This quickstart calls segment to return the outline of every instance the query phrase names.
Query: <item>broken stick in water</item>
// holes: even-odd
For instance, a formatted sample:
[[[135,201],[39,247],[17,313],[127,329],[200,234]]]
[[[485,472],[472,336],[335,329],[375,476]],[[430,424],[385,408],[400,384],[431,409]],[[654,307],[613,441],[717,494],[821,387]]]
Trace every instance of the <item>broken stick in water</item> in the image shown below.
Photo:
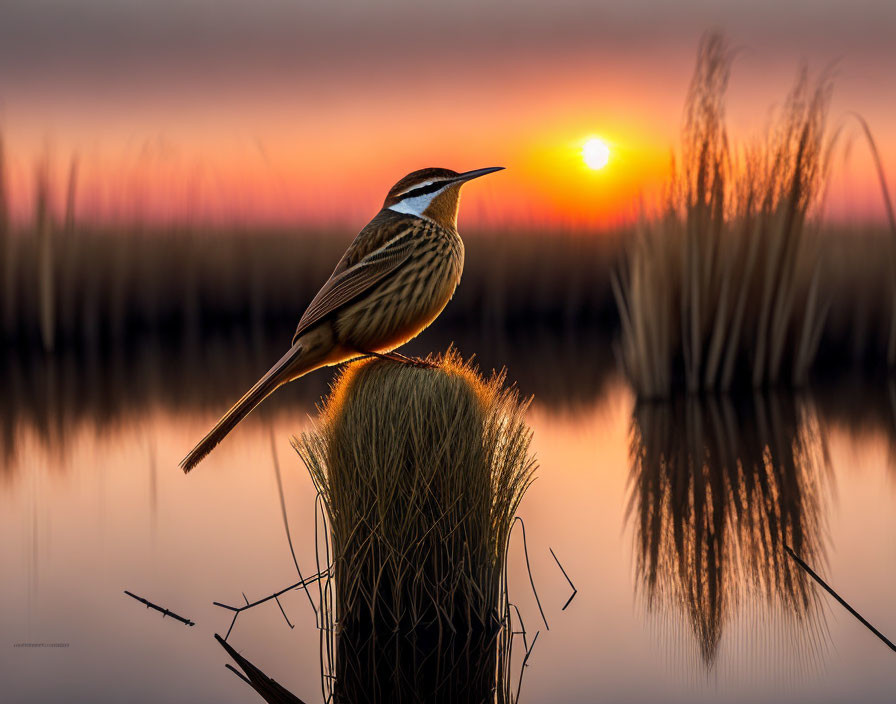
[[[144,604],[148,607],[163,613],[163,619],[165,616],[169,616],[183,623],[188,626],[195,626],[194,622],[179,615],[169,610],[159,606],[145,599],[134,594],[127,590],[124,590],[124,593],[134,599]]]
[[[304,702],[263,672],[229,645],[221,636],[215,633],[215,638],[225,650],[243,670],[244,674],[231,665],[225,666],[251,687],[269,704],[304,704]]]

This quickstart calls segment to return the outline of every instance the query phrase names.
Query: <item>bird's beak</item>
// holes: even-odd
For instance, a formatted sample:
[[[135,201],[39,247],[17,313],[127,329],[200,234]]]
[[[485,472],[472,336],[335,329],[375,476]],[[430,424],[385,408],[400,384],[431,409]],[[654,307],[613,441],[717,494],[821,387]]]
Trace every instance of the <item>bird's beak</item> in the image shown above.
[[[464,182],[504,169],[506,167],[488,167],[486,168],[478,169],[469,171],[459,174],[456,178],[457,181]]]

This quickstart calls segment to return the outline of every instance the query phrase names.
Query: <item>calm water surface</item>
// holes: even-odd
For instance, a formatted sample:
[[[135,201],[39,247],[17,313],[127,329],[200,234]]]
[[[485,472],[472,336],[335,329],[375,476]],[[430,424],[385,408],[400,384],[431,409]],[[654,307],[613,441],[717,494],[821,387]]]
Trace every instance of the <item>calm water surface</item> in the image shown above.
[[[636,407],[630,389],[613,374],[584,369],[577,377],[545,376],[520,362],[509,374],[537,396],[529,414],[540,470],[522,506],[532,567],[550,629],[539,623],[519,540],[512,546],[509,587],[530,632],[542,630],[523,679],[522,702],[778,701],[793,702],[892,702],[896,691],[896,655],[797,571],[783,552],[784,540],[794,545],[839,592],[891,639],[896,637],[896,425],[887,389],[854,395],[817,392],[814,397],[761,396],[743,401]],[[302,570],[314,572],[314,489],[288,438],[306,428],[328,374],[286,390],[277,404],[252,418],[187,478],[176,463],[264,364],[248,353],[236,364],[223,352],[207,357],[198,371],[152,355],[119,367],[101,359],[54,364],[38,371],[9,368],[4,392],[0,489],[0,678],[3,702],[252,702],[258,698],[223,665],[229,660],[212,636],[227,631],[230,616],[211,601],[236,604],[263,596],[296,580],[279,509],[274,454],[281,468],[293,539]],[[291,630],[273,602],[240,617],[229,642],[306,702],[321,701],[318,632],[305,594],[291,591],[281,601],[295,628]],[[150,611],[122,594],[125,588],[196,621],[192,629]],[[564,612],[570,588],[548,552],[553,547],[579,592]],[[25,648],[16,643],[64,643],[67,647]],[[69,383],[72,368],[95,381]],[[180,390],[192,379],[190,396]]]

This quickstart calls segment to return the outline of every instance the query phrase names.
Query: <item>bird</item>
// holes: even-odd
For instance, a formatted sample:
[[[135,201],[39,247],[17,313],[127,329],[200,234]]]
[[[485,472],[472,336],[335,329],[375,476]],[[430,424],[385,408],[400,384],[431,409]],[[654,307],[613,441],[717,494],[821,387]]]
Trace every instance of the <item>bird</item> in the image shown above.
[[[393,351],[420,333],[436,319],[453,295],[461,278],[464,262],[464,245],[456,226],[461,185],[471,180],[501,170],[505,167],[489,167],[459,173],[445,168],[426,168],[411,172],[391,187],[378,214],[358,233],[329,277],[302,315],[288,351],[238,400],[179,464],[186,474],[222,441],[247,415],[279,387],[317,369],[368,356],[384,357],[400,362],[416,362]]]

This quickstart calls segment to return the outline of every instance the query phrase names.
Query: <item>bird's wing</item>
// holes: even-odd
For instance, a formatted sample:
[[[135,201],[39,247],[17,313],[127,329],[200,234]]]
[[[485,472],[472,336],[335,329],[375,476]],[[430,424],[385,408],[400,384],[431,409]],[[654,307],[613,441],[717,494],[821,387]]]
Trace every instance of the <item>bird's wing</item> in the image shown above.
[[[355,263],[343,269],[344,258],[329,279],[314,298],[301,318],[292,341],[293,344],[306,331],[325,317],[354,299],[372,287],[395,270],[410,257],[417,245],[417,227],[409,227],[400,231],[381,246],[368,253]]]

